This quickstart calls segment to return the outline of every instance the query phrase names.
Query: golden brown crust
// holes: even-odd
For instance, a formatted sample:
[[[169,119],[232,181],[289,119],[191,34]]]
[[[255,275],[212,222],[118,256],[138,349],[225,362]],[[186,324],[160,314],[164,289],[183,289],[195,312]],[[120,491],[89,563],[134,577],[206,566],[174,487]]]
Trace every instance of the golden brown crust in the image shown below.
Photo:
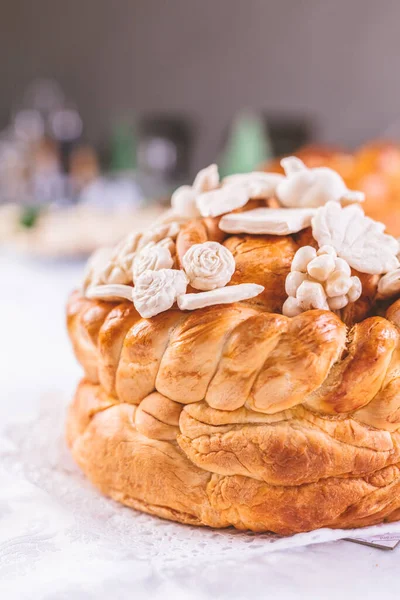
[[[73,347],[77,359],[84,368],[87,379],[94,382],[98,382],[98,351],[97,336],[106,316],[112,309],[114,305],[111,303],[96,301],[91,301],[81,296],[78,292],[74,292],[71,296],[67,306],[67,328]]]
[[[272,416],[252,412],[244,408],[234,411],[217,411],[202,403],[189,404],[180,411],[178,439],[173,437],[178,410],[159,395],[151,394],[138,406],[118,402],[106,395],[100,386],[84,381],[79,386],[67,420],[67,438],[75,459],[88,477],[102,492],[127,505],[162,517],[190,524],[224,527],[232,525],[237,528],[288,534],[327,526],[336,528],[369,525],[398,518],[400,509],[400,458],[399,435],[368,428],[350,418],[335,422],[312,414],[301,407]],[[141,404],[153,413],[154,423],[146,426],[146,434],[142,432]]]
[[[283,303],[287,296],[285,292],[285,281],[290,269],[291,263],[298,247],[291,236],[271,236],[263,235],[257,236],[241,235],[229,237],[223,244],[232,252],[235,258],[236,270],[231,280],[230,284],[253,283],[263,285],[265,289],[261,294],[249,302],[260,306],[265,310],[271,312],[281,312]]]
[[[378,316],[367,317],[376,292],[376,276],[365,276],[363,297],[344,316],[344,322],[331,311],[312,310],[291,318],[278,314],[286,297],[284,283],[295,251],[308,240],[306,230],[301,236],[233,236],[220,239],[235,255],[236,269],[231,283],[261,283],[265,291],[250,302],[213,306],[187,313],[174,307],[149,319],[142,319],[130,302],[113,303],[88,300],[74,292],[67,307],[68,330],[76,356],[84,368],[85,378],[79,387],[67,421],[67,439],[76,462],[103,492],[128,505],[162,517],[193,524],[277,532],[285,534],[323,527],[354,527],[399,519],[400,511],[400,300],[389,307],[385,318]],[[217,218],[188,222],[177,238],[177,255],[179,260],[193,243],[218,238]]]
[[[396,325],[381,317],[372,317],[354,326],[346,336],[346,327],[338,317],[329,311],[308,311],[292,319],[281,315],[259,311],[257,307],[241,304],[215,306],[188,313],[173,309],[149,319],[141,319],[134,310],[125,303],[117,305],[85,300],[81,302],[72,294],[68,312],[69,330],[76,356],[84,368],[88,380],[101,384],[105,391],[123,402],[138,404],[149,394],[156,390],[172,400],[185,404],[205,400],[212,407],[224,410],[234,410],[244,405],[256,411],[271,414],[302,404],[319,413],[334,415],[352,413],[361,414],[360,409],[372,402],[387,389],[389,397],[393,399],[399,364],[399,333]],[[97,330],[97,341],[89,336],[88,331]],[[394,428],[393,414],[387,427]]]

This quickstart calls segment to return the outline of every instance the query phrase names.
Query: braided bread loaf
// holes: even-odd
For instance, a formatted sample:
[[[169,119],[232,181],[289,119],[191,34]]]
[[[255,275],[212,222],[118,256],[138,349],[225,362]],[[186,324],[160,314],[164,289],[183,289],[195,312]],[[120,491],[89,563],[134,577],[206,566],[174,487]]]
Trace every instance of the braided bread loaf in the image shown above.
[[[377,277],[363,274],[363,296],[340,317],[327,310],[310,310],[292,318],[280,314],[285,297],[285,280],[297,248],[312,242],[309,230],[291,236],[245,235],[228,236],[217,229],[218,218],[192,221],[182,228],[175,243],[178,262],[192,244],[216,238],[232,251],[237,267],[230,284],[252,282],[264,285],[264,293],[248,301],[185,312],[174,307],[149,319],[141,318],[131,302],[106,302],[85,298],[75,291],[68,302],[68,328],[76,356],[86,372],[68,414],[67,437],[75,460],[95,485],[113,498],[140,510],[185,523],[290,534],[322,527],[355,527],[400,519],[400,358],[399,347],[400,301],[393,303],[384,317],[373,315]]]

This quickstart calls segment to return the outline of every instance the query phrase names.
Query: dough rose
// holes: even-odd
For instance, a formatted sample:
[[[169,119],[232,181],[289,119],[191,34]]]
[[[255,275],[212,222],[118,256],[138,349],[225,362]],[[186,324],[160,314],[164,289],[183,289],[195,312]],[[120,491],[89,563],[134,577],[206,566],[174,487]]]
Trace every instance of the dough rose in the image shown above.
[[[169,269],[162,269],[157,271],[146,270],[138,278],[135,282],[135,286],[132,295],[135,308],[143,318],[150,318],[172,307],[178,296],[185,293],[188,281],[184,271]]]
[[[133,261],[133,281],[136,281],[138,278],[144,271],[149,270],[154,271],[162,269],[171,269],[174,263],[169,246],[173,244],[172,240],[168,238],[157,243],[151,242],[148,244],[141,250],[137,253]]]
[[[184,255],[182,261],[182,265],[189,279],[191,286],[197,289],[207,291],[223,287],[230,281],[235,269],[235,261],[233,255],[227,248],[217,242],[205,242],[205,243],[193,245]]]

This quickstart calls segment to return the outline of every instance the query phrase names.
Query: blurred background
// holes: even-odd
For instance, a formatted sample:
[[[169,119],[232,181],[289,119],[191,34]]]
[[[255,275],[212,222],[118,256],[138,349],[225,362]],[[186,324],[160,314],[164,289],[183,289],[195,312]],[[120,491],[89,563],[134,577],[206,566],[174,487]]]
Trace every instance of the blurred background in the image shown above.
[[[217,161],[223,174],[262,168],[280,169],[275,157],[297,152],[311,165],[324,164],[335,167],[353,188],[363,189],[367,195],[366,212],[387,222],[393,233],[400,235],[400,218],[397,214],[400,195],[400,79],[395,64],[400,48],[398,32],[400,5],[396,0],[331,0],[202,0],[71,0],[67,3],[54,0],[2,0],[0,26],[0,243],[9,251],[35,258],[84,257],[99,245],[112,244],[133,228],[151,223],[167,204],[173,188],[191,181],[198,168]]]

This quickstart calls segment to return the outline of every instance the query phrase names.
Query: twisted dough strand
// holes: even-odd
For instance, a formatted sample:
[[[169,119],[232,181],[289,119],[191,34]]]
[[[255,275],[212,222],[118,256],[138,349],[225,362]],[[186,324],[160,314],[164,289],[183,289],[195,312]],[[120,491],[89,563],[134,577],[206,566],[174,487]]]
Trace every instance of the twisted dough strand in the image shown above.
[[[100,382],[108,393],[116,396],[123,402],[137,404],[155,390],[172,400],[184,404],[205,400],[211,407],[224,410],[234,410],[244,405],[253,410],[268,414],[279,412],[301,404],[316,412],[329,415],[349,414],[370,425],[395,431],[400,427],[400,403],[398,394],[400,369],[399,334],[396,325],[380,317],[372,317],[354,326],[347,338],[345,325],[332,313],[324,311],[309,311],[292,319],[240,304],[205,308],[189,315],[173,309],[148,320],[142,319],[128,303],[115,304],[84,300],[73,294],[69,306],[68,323],[76,354],[85,369],[86,377],[94,383]]]
[[[268,530],[286,534],[322,527],[355,527],[399,519],[400,509],[400,471],[398,435],[376,430],[372,431],[350,418],[334,422],[305,412],[301,406],[272,416],[252,412],[244,408],[233,411],[217,411],[202,403],[188,404],[180,411],[178,445],[172,438],[180,406],[154,393],[138,406],[119,402],[105,393],[99,385],[82,381],[70,410],[67,427],[68,441],[75,459],[90,479],[105,493],[129,506],[163,517],[187,523],[217,527],[232,525],[239,529]],[[215,452],[205,452],[207,443],[221,446]],[[280,433],[286,422],[291,424],[283,439]],[[186,447],[187,440],[196,440],[196,447]],[[290,431],[297,437],[297,450],[290,436]],[[331,440],[332,431],[324,432],[332,426],[338,430]],[[238,422],[245,433],[242,442]],[[252,458],[250,448],[257,450]],[[172,425],[163,424],[161,417]],[[304,427],[310,418],[310,428]],[[285,445],[291,454],[285,454]],[[355,468],[355,473],[345,470]],[[285,438],[289,445],[281,443]]]

